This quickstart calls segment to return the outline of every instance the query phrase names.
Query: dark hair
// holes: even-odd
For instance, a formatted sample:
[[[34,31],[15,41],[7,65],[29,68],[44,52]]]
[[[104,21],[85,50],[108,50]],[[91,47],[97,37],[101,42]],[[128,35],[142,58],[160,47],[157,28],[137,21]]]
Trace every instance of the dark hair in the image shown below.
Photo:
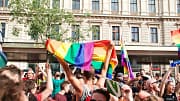
[[[21,99],[22,94],[21,96],[23,89],[23,87],[21,82],[15,83],[13,80],[9,79],[10,78],[4,75],[0,75],[0,101],[20,101]]]
[[[94,90],[92,96],[94,93],[98,93],[104,95],[106,97],[106,101],[109,101],[110,99],[110,93],[106,90],[101,88],[99,89]]]
[[[25,93],[27,96],[29,100],[30,101],[37,101],[36,97],[32,94],[31,90],[35,88],[35,80],[29,79],[30,80],[25,80],[24,83],[24,89]]]
[[[61,89],[64,90],[65,89],[65,85],[66,86],[70,83],[68,81],[64,81],[61,85]]]
[[[17,66],[13,65],[8,65],[10,66],[6,66],[5,68],[0,69],[0,73],[1,73],[6,70],[9,70],[13,75],[17,74],[18,76],[19,82],[21,79],[21,71]]]
[[[24,83],[24,90],[27,95],[28,92],[32,92],[30,91],[35,88],[35,80],[29,79],[27,80],[25,80]]]
[[[61,73],[60,79],[61,79],[65,78],[65,74],[63,73]]]
[[[138,77],[142,75],[140,73],[136,73],[136,77]]]
[[[160,74],[158,73],[156,73],[155,76],[160,77]]]
[[[27,76],[28,73],[25,73],[24,76],[24,77],[28,77]]]
[[[94,75],[93,71],[84,71],[83,76],[88,80],[93,79]]]
[[[145,71],[145,69],[140,69],[140,71]]]

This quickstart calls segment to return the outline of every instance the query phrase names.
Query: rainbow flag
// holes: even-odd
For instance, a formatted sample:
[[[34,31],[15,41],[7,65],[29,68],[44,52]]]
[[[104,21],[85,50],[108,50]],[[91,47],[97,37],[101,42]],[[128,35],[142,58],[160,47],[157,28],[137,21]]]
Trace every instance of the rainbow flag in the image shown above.
[[[108,47],[110,43],[110,41],[108,40],[104,40],[92,42],[82,43],[65,43],[58,41],[49,39],[48,41],[47,39],[46,46],[47,50],[52,53],[58,58],[63,59],[70,64],[74,65],[81,68],[82,69],[86,70],[90,70],[91,64],[95,71],[97,73],[101,73],[101,69],[103,66],[104,62],[106,58],[106,55]],[[109,67],[107,72],[107,76],[108,78],[112,78],[112,74],[114,69],[116,66],[118,62],[115,49],[113,47],[113,49],[110,60]]]
[[[124,68],[124,74],[128,74],[129,78],[131,79],[135,78],[134,77],[131,66],[128,56],[127,52],[124,47],[123,43],[121,41],[121,64]]]
[[[178,55],[180,58],[180,28],[179,30],[175,30],[171,31],[171,34],[172,40],[176,45],[178,48]]]

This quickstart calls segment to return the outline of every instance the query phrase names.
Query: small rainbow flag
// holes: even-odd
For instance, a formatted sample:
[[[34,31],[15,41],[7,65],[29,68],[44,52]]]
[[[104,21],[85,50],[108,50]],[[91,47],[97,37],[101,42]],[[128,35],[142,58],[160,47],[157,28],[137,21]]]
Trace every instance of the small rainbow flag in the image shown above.
[[[127,52],[124,47],[123,42],[121,42],[121,64],[124,68],[124,74],[128,74],[129,78],[131,79],[135,78],[134,77],[131,66],[128,56]]]
[[[102,68],[105,60],[106,59],[106,55],[109,44],[110,46],[110,41],[108,40],[102,40],[93,42],[81,43],[65,43],[58,41],[49,39],[48,41],[47,39],[46,46],[47,50],[52,53],[58,58],[63,59],[70,64],[74,65],[81,68],[82,69],[86,70],[90,70],[91,64],[95,71],[97,73],[101,73]],[[118,62],[115,49],[113,48],[107,73],[107,77],[110,78],[112,78],[112,74],[114,69],[118,63]]]
[[[178,48],[178,55],[180,58],[180,28],[179,30],[175,30],[171,31],[171,34],[172,40],[176,45]]]

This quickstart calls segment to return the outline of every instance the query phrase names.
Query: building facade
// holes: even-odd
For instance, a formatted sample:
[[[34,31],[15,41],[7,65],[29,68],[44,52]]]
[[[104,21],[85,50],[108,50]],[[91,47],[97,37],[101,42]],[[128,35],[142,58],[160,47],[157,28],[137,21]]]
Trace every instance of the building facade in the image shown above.
[[[84,33],[87,41],[96,40],[102,40],[104,39],[113,40],[116,46],[117,54],[120,59],[120,47],[119,40],[122,38],[123,39],[132,65],[133,71],[138,71],[141,67],[148,71],[151,66],[153,70],[157,72],[164,72],[169,66],[169,61],[178,59],[177,53],[177,49],[171,39],[170,30],[176,30],[180,28],[180,0],[59,0],[58,5],[60,9],[64,9],[73,13],[75,17],[76,21],[76,25],[69,26],[69,30],[68,35],[73,37],[74,29],[78,26],[80,26],[81,30],[86,29],[90,26],[94,27],[99,30],[94,33],[92,32],[88,33]],[[31,39],[26,33],[26,29],[22,29],[20,36],[17,37],[12,35],[12,27],[17,26],[21,27],[26,25],[18,25],[13,22],[9,22],[10,17],[8,13],[7,5],[9,0],[0,0],[0,20],[2,27],[2,35],[4,42],[4,49],[7,54],[9,59],[13,61],[29,61],[38,60],[45,61],[46,57],[46,52],[42,45],[35,45]],[[52,8],[53,6],[54,0],[52,0],[51,2]],[[22,54],[20,58],[18,54]],[[16,54],[12,53],[16,52]]]

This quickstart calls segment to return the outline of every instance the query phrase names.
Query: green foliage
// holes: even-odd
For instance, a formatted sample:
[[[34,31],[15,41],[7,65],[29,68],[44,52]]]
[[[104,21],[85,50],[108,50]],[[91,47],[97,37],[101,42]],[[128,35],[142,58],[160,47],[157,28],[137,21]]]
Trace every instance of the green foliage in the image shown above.
[[[66,24],[70,25],[75,22],[73,14],[64,10],[59,8],[58,3],[54,3],[53,5],[53,9],[50,5],[50,0],[11,0],[9,7],[12,16],[13,16],[12,20],[14,20],[21,24],[25,24],[29,28],[28,33],[32,38],[33,39],[37,41],[38,40],[44,41],[47,37],[54,38],[58,40],[64,39],[63,38],[64,35],[67,31],[67,29],[63,29],[62,24]],[[60,27],[59,31],[54,31],[52,27],[53,27],[54,24],[58,24]],[[16,27],[13,31],[17,32],[14,34],[17,35],[18,35],[17,31],[18,31]],[[58,2],[58,0],[55,1]]]
[[[18,36],[20,30],[18,28],[14,27],[13,27],[12,31],[13,29],[13,33],[12,34],[16,36]]]
[[[30,35],[32,39],[36,40],[36,42],[40,41],[43,42],[48,38],[52,38],[54,39],[63,41],[68,40],[72,42],[77,42],[85,40],[86,35],[88,38],[89,36],[89,32],[94,32],[96,28],[88,27],[87,29],[83,29],[79,27],[74,30],[75,34],[72,38],[66,35],[69,30],[69,27],[65,27],[62,25],[67,24],[68,26],[75,25],[75,20],[74,15],[70,12],[65,11],[64,9],[60,9],[60,0],[51,0],[54,2],[50,2],[50,0],[10,0],[9,7],[11,13],[10,14],[14,17],[10,20],[18,22],[20,24],[24,24],[28,29],[28,35]],[[13,35],[19,36],[18,35],[20,30],[17,28],[13,28]],[[86,12],[83,17],[90,17],[90,13]]]

